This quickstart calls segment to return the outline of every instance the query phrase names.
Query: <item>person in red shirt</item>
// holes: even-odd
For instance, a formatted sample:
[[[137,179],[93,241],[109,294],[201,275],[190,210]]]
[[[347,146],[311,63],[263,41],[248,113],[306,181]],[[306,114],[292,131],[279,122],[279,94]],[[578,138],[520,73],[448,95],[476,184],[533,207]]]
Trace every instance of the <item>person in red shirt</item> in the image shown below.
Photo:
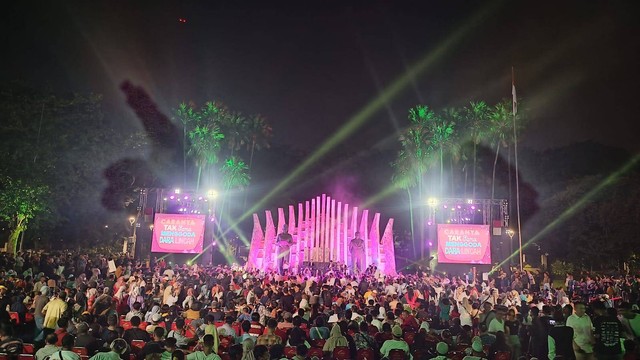
[[[62,346],[62,340],[64,336],[68,334],[67,329],[69,324],[69,320],[68,319],[63,317],[64,318],[60,318],[57,322],[58,329],[55,330],[54,334],[56,335],[58,339],[56,343],[56,346]]]

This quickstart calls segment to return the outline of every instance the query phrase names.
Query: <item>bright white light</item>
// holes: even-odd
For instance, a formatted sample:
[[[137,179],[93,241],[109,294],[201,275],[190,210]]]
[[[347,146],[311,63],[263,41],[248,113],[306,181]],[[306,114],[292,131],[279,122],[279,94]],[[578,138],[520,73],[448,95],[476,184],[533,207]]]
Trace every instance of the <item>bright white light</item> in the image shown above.
[[[211,199],[214,199],[218,197],[218,191],[212,189],[207,192],[207,196]]]
[[[180,194],[181,190],[180,188],[176,188],[174,191],[175,194]]]
[[[437,198],[431,197],[427,200],[428,207],[435,207],[437,206],[439,202]]]
[[[473,199],[467,199],[467,204],[473,204]]]

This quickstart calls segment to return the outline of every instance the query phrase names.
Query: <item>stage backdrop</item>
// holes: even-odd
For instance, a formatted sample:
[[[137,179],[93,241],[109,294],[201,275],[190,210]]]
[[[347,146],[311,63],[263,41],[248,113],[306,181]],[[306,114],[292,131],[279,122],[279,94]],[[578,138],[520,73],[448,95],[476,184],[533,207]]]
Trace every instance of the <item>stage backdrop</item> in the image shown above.
[[[437,224],[438,242],[438,263],[479,264],[491,264],[490,241],[490,234],[489,225],[446,224]]]
[[[154,223],[151,252],[178,253],[201,253],[203,248],[203,242],[205,226],[205,215],[173,214],[167,214],[157,213],[155,217]]]

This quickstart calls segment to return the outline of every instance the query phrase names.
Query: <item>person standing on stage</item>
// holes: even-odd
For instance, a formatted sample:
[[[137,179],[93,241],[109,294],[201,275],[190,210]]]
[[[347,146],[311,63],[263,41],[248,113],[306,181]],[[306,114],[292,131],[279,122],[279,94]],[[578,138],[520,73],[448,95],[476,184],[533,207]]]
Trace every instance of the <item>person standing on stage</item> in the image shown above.
[[[278,234],[276,242],[277,248],[276,255],[277,253],[277,269],[279,274],[282,275],[284,274],[284,266],[285,260],[288,264],[289,260],[290,248],[294,244],[292,236],[288,232],[288,226],[285,224],[283,227],[282,233]]]
[[[366,266],[365,261],[365,246],[364,240],[360,237],[360,233],[356,231],[354,239],[350,240],[349,250],[352,260],[351,264],[351,268],[354,273],[357,268],[359,274],[363,272]]]

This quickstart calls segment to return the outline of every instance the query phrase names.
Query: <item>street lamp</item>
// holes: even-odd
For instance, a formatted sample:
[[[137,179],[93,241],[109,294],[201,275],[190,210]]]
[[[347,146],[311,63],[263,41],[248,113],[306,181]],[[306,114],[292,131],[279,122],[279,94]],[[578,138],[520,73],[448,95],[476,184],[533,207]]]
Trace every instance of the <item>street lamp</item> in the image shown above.
[[[519,263],[520,271],[524,270],[523,269],[523,260],[522,243],[520,237],[519,238],[519,247],[518,251],[519,255]],[[515,231],[511,229],[507,229],[506,232],[506,233],[510,238],[510,244],[512,244],[512,240],[514,235],[515,235]]]

